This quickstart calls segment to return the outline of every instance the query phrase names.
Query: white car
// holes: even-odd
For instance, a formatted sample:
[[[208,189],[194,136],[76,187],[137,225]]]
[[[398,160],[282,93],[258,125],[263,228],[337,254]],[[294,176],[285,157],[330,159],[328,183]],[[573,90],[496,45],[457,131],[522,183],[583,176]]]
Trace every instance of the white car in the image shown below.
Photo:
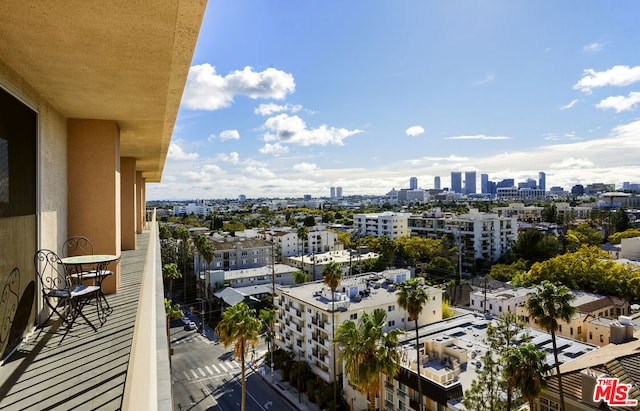
[[[184,325],[189,325],[189,324],[191,321],[189,317],[185,316],[180,318],[182,319],[181,320]]]
[[[189,323],[185,325],[185,329],[190,330],[196,330],[197,328],[195,322],[191,321]]]

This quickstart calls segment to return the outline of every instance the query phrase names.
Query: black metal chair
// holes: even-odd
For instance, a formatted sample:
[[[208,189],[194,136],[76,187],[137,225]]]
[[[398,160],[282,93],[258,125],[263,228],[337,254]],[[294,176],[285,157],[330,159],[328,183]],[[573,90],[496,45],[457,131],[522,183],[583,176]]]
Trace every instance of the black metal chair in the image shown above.
[[[43,300],[50,308],[51,312],[43,325],[56,313],[67,326],[63,338],[69,331],[76,320],[80,316],[97,332],[95,327],[83,312],[84,307],[94,301],[99,314],[99,286],[87,286],[80,284],[73,284],[62,263],[59,256],[51,250],[41,249],[36,252],[34,259],[35,270],[41,287]]]
[[[74,236],[67,239],[62,246],[62,257],[66,257],[86,255],[90,255],[95,254],[93,244],[88,238],[81,236]],[[79,273],[72,273],[72,276],[81,280],[90,279],[96,281],[96,285],[99,285],[105,277],[113,275],[113,272],[109,270],[89,270],[87,271],[83,271]]]
[[[94,285],[100,287],[100,293],[101,301],[104,305],[101,318],[101,322],[106,321],[106,315],[112,311],[112,310],[102,290],[102,283],[106,277],[113,275],[113,271],[100,268],[98,269],[94,268],[87,270],[83,267],[75,266],[73,267],[66,267],[69,273],[76,283],[81,284],[86,280],[92,281]],[[81,236],[71,236],[63,243],[62,250],[62,257],[67,257],[89,255],[95,254],[93,244],[87,237]]]

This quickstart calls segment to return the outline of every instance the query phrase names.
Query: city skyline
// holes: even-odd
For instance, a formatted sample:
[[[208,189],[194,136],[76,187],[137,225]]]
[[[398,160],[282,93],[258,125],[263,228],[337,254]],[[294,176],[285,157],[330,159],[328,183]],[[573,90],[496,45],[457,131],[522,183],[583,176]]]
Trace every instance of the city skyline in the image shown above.
[[[470,4],[450,1],[383,3],[359,1],[312,4],[284,1],[275,6],[255,2],[222,0],[206,12],[175,127],[161,183],[148,185],[148,199],[267,197],[325,196],[331,187],[343,187],[345,193],[375,195],[406,186],[410,175],[425,183],[441,176],[441,187],[451,187],[450,170],[488,174],[494,182],[509,177],[521,182],[545,169],[547,187],[602,182],[620,187],[624,181],[640,182],[640,121],[637,110],[640,100],[640,58],[635,51],[640,32],[635,21],[640,5],[633,2],[534,2],[482,1]]]

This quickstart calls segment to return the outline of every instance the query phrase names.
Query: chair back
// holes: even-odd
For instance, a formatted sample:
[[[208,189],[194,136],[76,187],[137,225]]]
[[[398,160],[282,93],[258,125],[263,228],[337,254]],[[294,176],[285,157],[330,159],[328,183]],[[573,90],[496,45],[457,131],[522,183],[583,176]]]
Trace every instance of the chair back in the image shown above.
[[[86,255],[90,255],[94,254],[94,249],[93,245],[89,239],[85,237],[81,236],[74,236],[67,239],[64,243],[62,249],[62,257],[68,257]]]
[[[53,291],[60,290],[69,290],[71,285],[59,256],[53,251],[46,249],[41,249],[36,252],[34,259],[35,270],[44,294],[49,296]]]

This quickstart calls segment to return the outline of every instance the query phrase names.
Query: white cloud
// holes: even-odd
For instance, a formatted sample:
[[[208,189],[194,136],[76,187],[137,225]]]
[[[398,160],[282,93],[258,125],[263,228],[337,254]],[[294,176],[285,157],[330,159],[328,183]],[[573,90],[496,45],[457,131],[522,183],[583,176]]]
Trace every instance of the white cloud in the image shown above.
[[[304,163],[299,163],[292,166],[292,169],[303,173],[310,173],[318,170],[318,166],[316,164],[312,163],[302,162]]]
[[[568,132],[563,134],[559,134],[551,133],[542,135],[544,139],[548,141],[555,141],[576,140],[580,140],[580,137],[577,136],[575,132]]]
[[[594,42],[583,46],[583,51],[588,52],[597,52],[601,51],[604,47],[604,43],[598,42]]]
[[[246,173],[262,178],[270,178],[275,177],[275,174],[266,168],[262,167],[261,168],[257,167],[246,167],[242,170]]]
[[[289,112],[294,113],[298,112],[302,109],[302,105],[292,105],[288,104],[284,105],[279,105],[272,103],[266,104],[260,104],[254,111],[255,114],[266,116],[281,112]]]
[[[281,143],[272,144],[266,143],[263,147],[259,149],[260,153],[265,154],[271,154],[276,156],[287,153],[289,152],[289,148],[280,144]]]
[[[231,152],[227,155],[228,154],[220,154],[219,157],[221,161],[228,162],[233,164],[237,164],[239,161],[239,154],[236,152]]]
[[[417,125],[415,126],[410,127],[405,131],[408,136],[412,136],[413,137],[418,136],[424,134],[425,131],[423,127]]]
[[[564,110],[569,109],[575,106],[575,105],[580,101],[577,99],[572,100],[572,101],[565,105],[560,107],[561,110]]]
[[[217,75],[215,67],[208,64],[200,64],[190,68],[182,100],[183,104],[190,109],[211,111],[230,106],[233,102],[236,95],[242,95],[254,99],[262,98],[269,99],[283,99],[289,94],[295,92],[295,82],[292,74],[272,68],[259,72],[255,72],[252,67],[247,66],[242,70],[236,70],[225,76]]]
[[[550,164],[549,168],[554,170],[565,169],[573,170],[574,169],[586,169],[593,168],[595,164],[589,160],[585,158],[577,158],[569,157],[562,160],[558,162],[554,162]]]
[[[224,141],[233,139],[237,140],[240,139],[240,135],[238,131],[236,130],[225,130],[220,133],[220,140]]]
[[[474,85],[482,85],[487,84],[491,82],[495,79],[495,74],[491,73],[489,73],[481,80],[477,80],[479,81],[474,82]]]
[[[203,170],[214,174],[218,174],[223,173],[223,170],[218,166],[214,164],[207,164],[202,167]]]
[[[199,157],[198,153],[185,153],[183,149],[177,144],[179,143],[172,142],[169,147],[167,155],[167,159],[172,160],[182,161],[189,160],[194,160]]]
[[[573,87],[574,89],[579,90],[587,94],[590,94],[594,88],[609,86],[626,86],[640,81],[640,66],[633,67],[617,65],[606,71],[598,72],[592,69],[588,69],[584,70],[584,75]]]
[[[635,106],[640,103],[640,92],[631,92],[627,97],[623,96],[612,96],[605,99],[596,104],[596,107],[602,109],[613,109],[617,112],[628,111],[635,109]]]
[[[343,145],[343,140],[348,137],[362,132],[362,130],[350,130],[342,128],[328,127],[324,125],[314,129],[308,129],[306,123],[298,115],[290,116],[284,113],[266,120],[263,127],[273,133],[267,132],[264,136],[264,142],[274,141],[297,144],[304,146],[315,145],[325,145],[330,144]]]
[[[444,139],[451,140],[506,140],[511,139],[511,137],[503,136],[488,136],[480,134],[481,135],[467,135],[448,137]]]

